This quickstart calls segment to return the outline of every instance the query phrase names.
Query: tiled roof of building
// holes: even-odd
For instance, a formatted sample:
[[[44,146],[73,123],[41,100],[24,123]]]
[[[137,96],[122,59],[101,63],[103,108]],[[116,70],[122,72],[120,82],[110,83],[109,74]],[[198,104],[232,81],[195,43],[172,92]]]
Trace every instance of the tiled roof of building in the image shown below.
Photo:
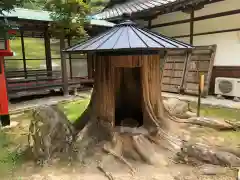
[[[183,0],[128,0],[127,2],[120,4],[115,4],[113,7],[105,9],[105,10],[93,16],[94,18],[99,19],[109,19],[122,16],[122,14],[127,13],[135,13],[140,12],[146,10],[150,10],[157,7],[169,5],[175,3],[183,2]]]
[[[23,20],[28,20],[49,22],[53,21],[50,15],[51,12],[47,11],[40,10],[36,10],[20,8],[14,8],[16,9],[9,11],[11,12],[4,12],[4,16],[8,18],[17,18]],[[92,19],[92,17],[86,17],[89,18],[91,26],[92,25],[101,26],[105,26],[110,27],[114,26],[114,23],[109,22],[105,20]],[[0,16],[1,18],[1,14]]]

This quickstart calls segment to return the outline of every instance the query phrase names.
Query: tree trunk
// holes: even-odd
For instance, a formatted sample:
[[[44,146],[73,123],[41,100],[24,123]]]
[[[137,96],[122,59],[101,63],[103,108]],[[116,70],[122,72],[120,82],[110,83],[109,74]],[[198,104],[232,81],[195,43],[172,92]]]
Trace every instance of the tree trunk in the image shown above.
[[[124,156],[130,157],[134,159],[140,159],[149,163],[150,164],[161,164],[160,159],[155,151],[156,143],[153,143],[153,139],[159,137],[159,128],[161,128],[160,135],[166,139],[173,137],[164,132],[170,128],[170,124],[164,114],[164,108],[161,95],[160,55],[151,55],[149,56],[128,56],[124,57],[120,56],[98,56],[96,60],[95,79],[93,93],[89,106],[83,114],[74,125],[77,131],[82,130],[81,135],[80,144],[84,144],[82,148],[86,149],[91,149],[91,152],[97,152],[97,150],[92,150],[99,144],[107,144],[114,149],[120,141],[121,147],[117,151]],[[148,144],[149,149],[144,151],[146,144]]]

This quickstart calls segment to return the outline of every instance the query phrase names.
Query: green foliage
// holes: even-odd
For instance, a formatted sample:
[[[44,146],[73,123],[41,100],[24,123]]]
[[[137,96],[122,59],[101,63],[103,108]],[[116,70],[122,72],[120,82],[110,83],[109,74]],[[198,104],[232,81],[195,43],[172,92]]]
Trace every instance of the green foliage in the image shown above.
[[[59,37],[60,36],[65,35],[78,36],[82,36],[86,35],[86,33],[83,27],[86,22],[86,16],[89,12],[89,8],[87,4],[82,0],[49,0],[45,5],[45,9],[51,12],[50,16],[54,21],[51,25],[51,29],[55,36]]]
[[[22,6],[21,7],[28,9],[34,9],[39,10],[43,9],[45,4],[46,4],[47,0],[23,0]]]
[[[9,11],[13,9],[15,5],[17,6],[21,6],[23,2],[23,0],[1,0],[0,3],[0,15],[4,14],[3,13],[3,11]]]

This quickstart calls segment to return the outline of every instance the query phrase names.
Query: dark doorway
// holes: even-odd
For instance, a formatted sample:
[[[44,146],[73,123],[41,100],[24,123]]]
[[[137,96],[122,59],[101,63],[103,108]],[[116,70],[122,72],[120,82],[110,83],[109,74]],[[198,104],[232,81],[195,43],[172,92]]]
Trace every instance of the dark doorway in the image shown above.
[[[143,125],[142,99],[143,95],[142,96],[141,75],[140,70],[142,70],[139,67],[135,68],[116,68],[116,69],[119,73],[118,80],[115,80],[121,84],[116,88],[115,101],[115,126],[121,126],[138,127]]]

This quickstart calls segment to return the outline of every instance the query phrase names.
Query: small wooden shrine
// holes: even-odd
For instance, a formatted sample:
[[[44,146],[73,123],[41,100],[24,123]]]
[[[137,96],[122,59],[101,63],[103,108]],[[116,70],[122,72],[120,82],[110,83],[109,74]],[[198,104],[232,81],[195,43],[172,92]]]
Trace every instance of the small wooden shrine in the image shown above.
[[[161,73],[163,65],[165,52],[169,49],[180,49],[193,48],[189,45],[184,43],[150,31],[146,29],[139,28],[136,23],[129,20],[127,20],[122,23],[105,32],[82,43],[73,46],[65,50],[68,53],[90,53],[95,55],[89,56],[93,59],[95,66],[95,72],[94,76],[95,80],[92,102],[94,107],[94,114],[101,119],[107,120],[109,122],[113,125],[120,125],[124,119],[133,119],[138,121],[138,125],[148,125],[150,121],[147,120],[150,118],[159,117],[163,109],[160,104],[161,103]]]

